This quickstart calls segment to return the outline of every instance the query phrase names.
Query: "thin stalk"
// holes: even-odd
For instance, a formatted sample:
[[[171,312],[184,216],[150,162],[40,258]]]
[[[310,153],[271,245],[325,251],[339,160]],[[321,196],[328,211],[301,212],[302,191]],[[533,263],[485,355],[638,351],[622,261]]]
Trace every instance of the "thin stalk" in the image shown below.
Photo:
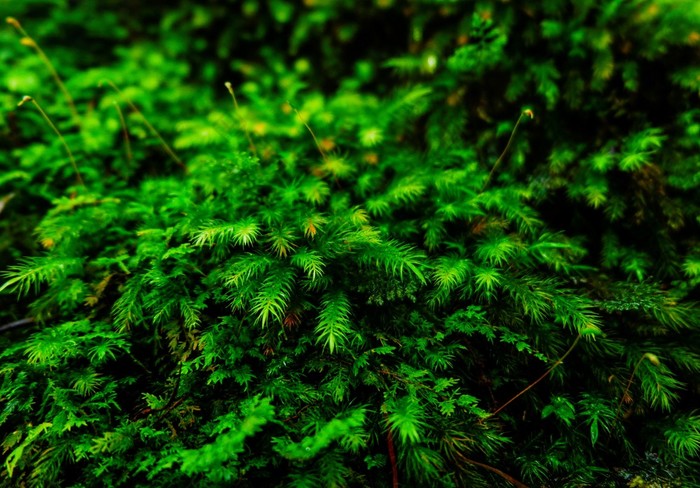
[[[299,112],[298,109],[288,102],[296,114],[298,118],[307,129],[311,135],[319,152],[321,155],[323,160],[326,161],[327,157],[322,149],[318,140],[310,126],[304,121]]]
[[[50,126],[62,143],[68,155],[76,175],[78,183],[85,188],[85,185],[79,171],[74,157],[67,143],[61,133],[48,116],[36,100],[26,95],[17,105],[20,106],[27,102],[31,102],[35,106],[49,126]]]
[[[256,147],[249,132],[248,127],[247,121],[242,117],[233,88],[231,83],[227,81],[225,85],[231,96],[236,114],[242,126],[246,136],[249,143],[249,147],[253,152],[259,160],[259,156]]]
[[[160,420],[168,413],[179,403],[176,399],[178,393],[181,380],[182,372],[182,362],[180,362],[179,365],[176,381],[172,392],[167,404],[162,408],[162,412],[158,418]],[[183,400],[181,398],[180,402]]]
[[[125,144],[125,149],[128,163],[131,164],[132,160],[132,154],[130,140],[127,129],[126,122],[121,109],[118,103],[114,100],[113,104],[118,114],[120,121],[124,138]]]
[[[5,332],[3,331],[9,330],[25,325],[34,323],[35,319],[33,317],[29,317],[8,323],[0,326],[0,332]]]
[[[611,434],[606,443],[606,447],[608,446],[612,438],[612,434],[617,426],[617,421],[619,417],[622,405],[629,392],[634,378],[639,367],[644,360],[644,359],[648,359],[652,364],[656,366],[660,364],[658,357],[656,355],[649,353],[645,353],[636,363],[630,376],[623,393],[617,406],[614,423],[613,423],[610,434]]]
[[[152,134],[158,139],[161,145],[169,156],[181,167],[186,170],[186,166],[165,141],[158,131],[154,128],[143,114],[133,103],[130,99],[126,97],[118,87],[110,80],[104,80],[104,82],[108,84],[135,113],[140,116],[144,123]]]
[[[55,68],[48,57],[38,44],[23,28],[17,19],[11,17],[7,17],[6,22],[11,25],[23,36],[20,41],[21,44],[33,49],[37,54],[49,71],[55,82],[63,94],[67,102],[75,123],[80,127],[81,119],[76,108],[74,100],[67,89]]]
[[[528,488],[528,486],[506,473],[497,468],[471,459],[464,456],[460,454],[459,457],[464,461],[468,463],[482,468],[492,472],[499,476],[517,488]]]
[[[6,17],[6,23],[11,25],[12,26],[24,37],[30,37],[26,31],[23,28],[20,23],[16,18],[12,17]]]
[[[10,200],[15,197],[15,193],[11,192],[0,199],[0,214],[2,213],[5,207]]]
[[[495,416],[508,406],[510,404],[535,386],[544,379],[557,367],[558,367],[573,350],[581,338],[580,333],[568,350],[542,375],[496,410],[487,417],[481,419],[478,423],[482,423],[486,419]]]
[[[656,355],[649,353],[645,353],[636,363],[630,376],[625,389],[623,393],[617,406],[615,420],[618,418],[620,413],[623,402],[629,392],[632,383],[638,369],[642,362],[647,358],[653,365],[658,365],[659,363],[658,357]]]
[[[388,425],[388,416],[385,412],[384,416],[387,421],[387,447],[391,466],[392,470],[392,488],[399,488],[399,480],[397,460],[394,443],[393,436],[391,429]]]
[[[494,164],[481,190],[483,192],[489,184],[492,177],[495,171],[509,149],[514,138],[514,136],[522,120],[523,116],[529,116],[531,119],[535,117],[531,110],[524,110],[520,115],[513,130],[512,131],[506,146],[501,154]]]

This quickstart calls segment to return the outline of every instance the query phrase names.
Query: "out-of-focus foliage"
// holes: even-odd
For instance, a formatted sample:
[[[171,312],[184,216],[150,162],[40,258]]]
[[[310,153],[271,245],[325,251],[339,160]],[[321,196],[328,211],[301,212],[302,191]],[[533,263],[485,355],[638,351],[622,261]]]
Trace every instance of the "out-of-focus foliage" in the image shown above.
[[[700,443],[699,385],[700,179],[700,4],[694,0],[570,1],[264,1],[98,2],[0,1],[0,15],[12,18],[0,32],[0,262],[4,272],[0,300],[0,486],[388,486],[397,482],[403,486],[698,486]],[[25,95],[33,97],[62,135],[58,136],[32,101],[16,107]],[[67,146],[85,184],[79,184]],[[237,109],[224,84],[235,90]]]

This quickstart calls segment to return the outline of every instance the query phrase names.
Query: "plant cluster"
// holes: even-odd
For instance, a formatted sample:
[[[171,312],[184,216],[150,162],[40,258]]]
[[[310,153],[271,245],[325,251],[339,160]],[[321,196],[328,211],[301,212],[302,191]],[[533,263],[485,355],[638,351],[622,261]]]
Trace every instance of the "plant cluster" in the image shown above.
[[[13,10],[0,37],[1,86],[0,265],[4,269],[0,300],[0,486],[484,486],[698,486],[700,415],[694,408],[700,389],[700,310],[697,305],[700,280],[700,110],[700,4],[691,0],[466,2],[378,0],[371,2],[208,1],[146,7],[135,15],[128,2],[106,2],[98,20],[94,6],[43,8],[43,2],[26,1]]]

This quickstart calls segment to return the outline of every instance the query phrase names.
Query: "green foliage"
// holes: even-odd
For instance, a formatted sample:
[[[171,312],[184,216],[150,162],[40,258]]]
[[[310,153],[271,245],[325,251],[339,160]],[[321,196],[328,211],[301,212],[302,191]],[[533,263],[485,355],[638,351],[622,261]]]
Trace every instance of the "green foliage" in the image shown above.
[[[215,482],[235,480],[235,471],[231,469],[236,463],[239,454],[244,451],[244,442],[246,438],[254,435],[261,430],[263,426],[274,418],[274,408],[270,403],[270,399],[264,399],[247,406],[244,419],[240,423],[231,421],[230,414],[219,420],[217,425],[212,428],[212,434],[219,434],[214,442],[205,445],[199,448],[182,450],[170,457],[159,461],[159,468],[169,468],[176,464],[180,464],[180,471],[190,477],[202,473]]]
[[[694,408],[700,370],[700,219],[698,72],[700,10],[693,0],[496,2],[292,1],[186,2],[132,8],[131,3],[12,2],[0,5],[0,15],[16,17],[31,38],[22,42],[12,19],[0,33],[0,168],[0,443],[0,486],[448,486],[554,486],[698,486],[700,418]],[[79,186],[62,142],[32,106],[16,107],[25,94],[38,100],[71,149],[85,184]],[[41,47],[75,101],[76,113],[34,44]],[[233,106],[223,83],[229,79],[237,94]]]

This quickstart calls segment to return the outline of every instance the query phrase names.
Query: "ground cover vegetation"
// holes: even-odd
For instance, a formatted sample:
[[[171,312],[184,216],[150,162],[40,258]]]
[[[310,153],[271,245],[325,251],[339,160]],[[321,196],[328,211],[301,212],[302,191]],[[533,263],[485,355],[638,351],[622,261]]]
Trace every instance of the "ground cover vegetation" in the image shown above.
[[[396,1],[111,1],[23,0],[0,3],[6,25],[0,31],[0,290],[0,486],[297,486],[518,486],[699,486],[700,322],[700,3],[694,0]]]

